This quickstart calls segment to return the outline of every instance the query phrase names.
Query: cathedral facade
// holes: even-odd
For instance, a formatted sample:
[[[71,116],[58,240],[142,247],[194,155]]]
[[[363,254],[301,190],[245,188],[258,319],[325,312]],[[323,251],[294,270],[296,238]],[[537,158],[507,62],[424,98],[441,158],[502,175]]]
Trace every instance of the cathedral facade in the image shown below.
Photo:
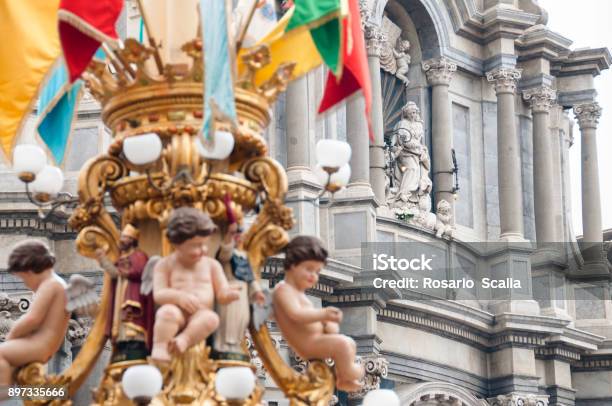
[[[547,28],[547,12],[532,0],[360,0],[372,87],[371,142],[362,97],[354,97],[324,117],[316,114],[327,74],[322,68],[294,81],[274,107],[272,122],[265,135],[271,155],[285,167],[290,185],[287,201],[294,211],[295,225],[290,234],[316,234],[326,243],[331,257],[311,298],[316,304],[340,306],[345,315],[340,329],[355,339],[366,373],[364,393],[337,394],[336,404],[359,405],[366,389],[391,388],[406,406],[463,405],[603,406],[612,404],[612,303],[610,299],[610,265],[602,227],[596,137],[600,108],[593,79],[612,64],[609,49],[571,49],[571,40]],[[0,238],[3,269],[12,244],[30,235],[47,241],[58,258],[57,270],[62,276],[78,271],[101,284],[102,272],[96,262],[77,255],[74,246],[75,233],[67,224],[68,209],[41,220],[14,173],[6,166],[0,177]],[[447,286],[425,294],[377,282],[398,279],[397,273],[368,269],[365,242],[392,247],[416,243],[433,250],[445,262],[433,279],[444,281],[486,276],[519,284],[497,292],[485,289],[472,294]],[[100,120],[100,106],[87,95],[80,103],[79,118],[63,169],[67,175],[66,188],[74,193],[79,169],[87,159],[107,149],[111,136]],[[314,172],[316,143],[323,138],[347,141],[352,148],[350,184],[333,195],[323,194]],[[4,271],[0,273],[0,340],[29,305],[30,297],[16,280]],[[582,160],[580,176],[584,234],[580,242],[572,229],[569,180],[569,152],[575,137],[580,137]],[[88,320],[73,319],[63,349],[50,361],[49,370],[61,371],[74,358],[89,329]],[[139,17],[135,3],[127,0],[120,27],[124,35],[137,36]],[[106,350],[73,404],[88,404],[89,389],[95,387],[109,356]],[[266,383],[269,405],[288,405],[252,351],[259,378]],[[269,258],[264,274],[271,287],[282,278],[282,261],[277,257]],[[277,331],[275,337],[279,349],[297,369],[305,368],[305,362],[292,354]]]

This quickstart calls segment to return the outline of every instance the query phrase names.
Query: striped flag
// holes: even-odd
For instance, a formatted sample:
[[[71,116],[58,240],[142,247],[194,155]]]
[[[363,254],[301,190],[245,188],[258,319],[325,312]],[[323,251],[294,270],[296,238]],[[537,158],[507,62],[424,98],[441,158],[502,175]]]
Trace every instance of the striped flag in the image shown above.
[[[364,38],[361,26],[361,21],[358,0],[349,0],[349,16],[344,20],[345,38],[343,45],[344,73],[339,81],[331,72],[328,75],[325,91],[319,109],[319,113],[322,113],[359,90],[362,90],[365,101],[365,113],[368,125],[370,139],[373,140],[373,135],[370,117],[371,102],[372,94],[367,57]]]

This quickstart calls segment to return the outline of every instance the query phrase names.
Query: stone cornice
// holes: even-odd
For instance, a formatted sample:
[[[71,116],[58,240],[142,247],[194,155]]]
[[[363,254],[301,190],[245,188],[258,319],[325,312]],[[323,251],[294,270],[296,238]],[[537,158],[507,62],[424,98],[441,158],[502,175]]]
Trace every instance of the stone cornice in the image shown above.
[[[528,29],[516,40],[515,44],[518,55],[518,59],[520,62],[538,58],[543,58],[549,60],[555,60],[569,54],[572,41],[559,34],[552,31],[547,27],[543,25],[537,25]]]
[[[531,108],[534,113],[548,113],[552,107],[556,98],[556,91],[550,87],[544,86],[543,86],[523,91],[523,98],[530,103]]]
[[[488,81],[494,83],[496,94],[510,93],[514,94],[516,90],[518,81],[521,77],[522,70],[513,68],[500,68],[493,71],[487,72],[486,75]]]
[[[425,71],[428,82],[433,86],[442,85],[449,85],[454,73],[457,69],[457,64],[445,57],[432,59],[422,62],[422,69]]]
[[[602,71],[608,69],[612,63],[612,56],[608,48],[597,48],[595,49],[582,49],[576,50],[561,56],[552,62],[551,69],[551,74],[558,77],[582,75],[585,74],[595,76],[599,75]]]
[[[592,102],[578,105],[574,107],[574,113],[578,123],[581,130],[588,128],[597,128],[598,123],[602,113],[602,109],[597,102]]]

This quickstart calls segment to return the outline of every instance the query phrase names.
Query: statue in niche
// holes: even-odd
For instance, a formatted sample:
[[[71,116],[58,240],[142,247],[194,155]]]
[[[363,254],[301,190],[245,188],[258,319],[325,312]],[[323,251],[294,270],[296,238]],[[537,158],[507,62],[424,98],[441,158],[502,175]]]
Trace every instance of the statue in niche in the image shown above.
[[[409,71],[409,65],[411,61],[411,58],[409,54],[410,45],[409,41],[402,39],[400,36],[397,40],[396,46],[393,50],[393,54],[396,62],[396,69],[395,76],[401,80],[407,88],[409,81],[407,76]]]
[[[395,126],[392,133],[392,144],[390,150],[390,154],[393,177],[392,182],[394,186],[389,189],[388,203],[391,208],[403,208],[410,207],[418,211],[430,211],[431,207],[429,196],[431,192],[432,182],[429,177],[430,161],[427,147],[423,144],[424,128],[419,109],[414,102],[408,102],[402,109],[402,116],[400,120]]]
[[[397,39],[395,47],[392,47],[388,40],[387,42],[386,40],[381,51],[380,60],[381,69],[382,69],[399,78],[406,87],[409,83],[408,75],[411,58],[409,54],[410,41],[403,39],[400,35]]]

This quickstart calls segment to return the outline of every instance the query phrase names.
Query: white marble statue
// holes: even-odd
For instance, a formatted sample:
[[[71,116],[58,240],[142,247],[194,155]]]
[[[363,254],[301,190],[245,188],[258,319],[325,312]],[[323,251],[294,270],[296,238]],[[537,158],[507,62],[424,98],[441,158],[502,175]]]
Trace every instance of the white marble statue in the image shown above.
[[[395,76],[401,80],[407,88],[409,82],[408,75],[411,58],[409,54],[410,45],[409,41],[402,39],[400,36],[397,40],[396,46],[393,50],[393,54],[396,62],[396,67]]]
[[[436,223],[435,225],[436,237],[441,238],[444,236],[452,237],[453,230],[452,221],[452,209],[450,203],[445,200],[440,200],[437,205],[436,210]]]
[[[429,177],[430,162],[428,150],[423,143],[424,128],[419,109],[414,102],[408,102],[402,109],[402,119],[394,126],[392,137],[391,157],[393,168],[393,186],[389,191],[388,202],[392,208],[411,206],[418,208],[421,196],[430,194],[432,183]]]

